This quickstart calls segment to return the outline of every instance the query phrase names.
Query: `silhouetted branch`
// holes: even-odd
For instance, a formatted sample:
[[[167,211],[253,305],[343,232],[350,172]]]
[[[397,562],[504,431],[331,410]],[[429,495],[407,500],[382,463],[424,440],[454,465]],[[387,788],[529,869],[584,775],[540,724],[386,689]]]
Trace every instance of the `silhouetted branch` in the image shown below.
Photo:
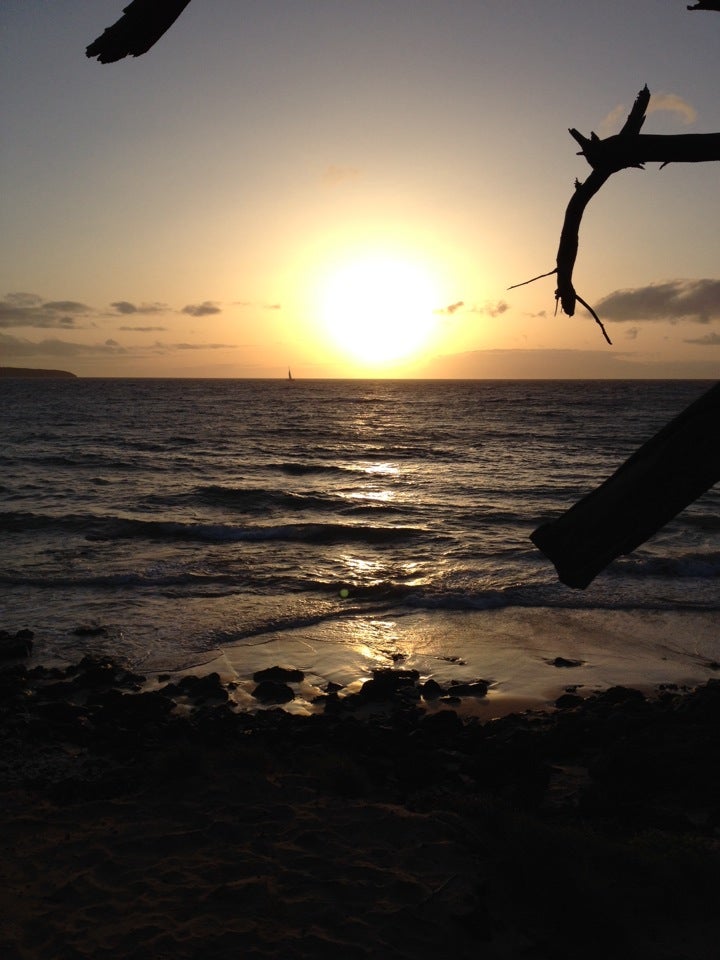
[[[571,198],[566,209],[556,261],[558,282],[556,292],[556,297],[566,315],[573,316],[578,297],[574,288],[572,275],[578,251],[580,223],[588,203],[604,184],[611,175],[621,168],[613,164],[605,166],[596,163],[592,172],[584,182],[576,181],[575,192]],[[645,119],[645,115],[650,98],[649,90],[646,85],[639,93],[627,118],[619,134],[614,139],[631,139],[639,134]],[[602,142],[592,133],[590,143]],[[571,129],[570,133],[576,140],[580,135]]]
[[[665,135],[642,135],[627,137],[619,135],[601,139],[586,138],[576,130],[571,129],[570,133],[582,148],[581,153],[593,168],[618,170],[630,167],[639,167],[648,162],[658,162],[665,164],[676,162],[704,162],[720,160],[720,133]]]
[[[645,162],[703,162],[720,160],[720,133],[680,135],[644,135],[640,133],[650,99],[650,93],[646,85],[639,93],[621,131],[616,135],[601,140],[594,132],[588,139],[573,127],[568,131],[581,147],[581,153],[593,169],[584,182],[576,181],[574,193],[566,208],[554,270],[524,282],[529,283],[553,273],[557,275],[556,299],[567,316],[574,316],[577,301],[588,310],[600,327],[607,342],[612,343],[599,317],[589,304],[578,295],[573,285],[573,272],[578,252],[580,225],[587,205],[612,174],[627,168],[642,168]],[[514,284],[510,289],[524,284]]]
[[[720,12],[720,2],[713,2],[713,0],[700,0],[693,6],[687,5],[687,10],[701,10],[716,11]]]
[[[173,24],[191,0],[132,0],[130,4],[124,8],[122,17],[86,48],[86,55],[91,58],[96,58],[102,63],[116,62],[128,56],[137,57],[147,52]]]
[[[608,479],[557,519],[538,528],[530,539],[554,563],[561,581],[570,587],[585,588],[599,572],[620,555],[629,554],[703,493],[720,480],[720,447],[716,442],[720,417],[720,383],[700,397],[641,447]]]

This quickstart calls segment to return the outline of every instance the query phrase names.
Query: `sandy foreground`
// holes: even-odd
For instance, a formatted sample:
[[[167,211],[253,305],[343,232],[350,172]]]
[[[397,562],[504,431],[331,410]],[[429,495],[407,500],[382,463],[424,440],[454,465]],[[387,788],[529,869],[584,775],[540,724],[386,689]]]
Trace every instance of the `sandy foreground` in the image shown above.
[[[693,690],[666,689],[651,697],[617,686],[589,698],[567,694],[553,712],[525,712],[486,722],[444,703],[429,710],[411,670],[380,670],[367,690],[345,698],[331,690],[317,716],[296,716],[275,706],[255,714],[236,710],[217,675],[148,687],[116,663],[88,659],[67,669],[28,668],[19,662],[0,671],[0,808],[0,955],[6,958],[437,958],[652,957],[658,960],[716,957],[720,876],[720,683],[712,681]]]

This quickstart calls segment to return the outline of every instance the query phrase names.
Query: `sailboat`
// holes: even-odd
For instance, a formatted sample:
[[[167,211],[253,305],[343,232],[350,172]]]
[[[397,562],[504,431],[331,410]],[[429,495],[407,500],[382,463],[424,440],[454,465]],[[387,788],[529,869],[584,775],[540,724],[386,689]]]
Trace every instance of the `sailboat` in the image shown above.
[[[287,376],[288,381],[292,382],[294,378],[293,377],[290,368],[288,368],[288,378]]]

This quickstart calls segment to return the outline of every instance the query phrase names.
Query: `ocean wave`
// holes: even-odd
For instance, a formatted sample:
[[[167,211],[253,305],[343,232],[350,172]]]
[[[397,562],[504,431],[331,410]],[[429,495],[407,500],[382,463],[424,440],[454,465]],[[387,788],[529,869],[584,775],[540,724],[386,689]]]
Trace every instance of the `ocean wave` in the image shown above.
[[[124,519],[108,519],[101,523],[95,522],[85,534],[87,540],[152,539],[197,541],[217,543],[284,541],[324,544],[362,542],[371,544],[382,543],[394,543],[425,535],[422,530],[410,527],[381,526],[335,523],[310,523],[244,526],[226,524],[196,523],[173,521],[155,521]]]
[[[265,488],[237,487],[218,485],[210,485],[196,488],[188,498],[202,504],[228,506],[247,512],[259,512],[277,509],[292,511],[311,510],[336,510],[345,503],[341,498],[314,493],[293,493]]]
[[[633,578],[714,579],[720,577],[720,552],[686,552],[673,557],[661,556],[634,556],[619,558],[614,571],[619,575]]]
[[[291,475],[296,476],[300,476],[316,474],[338,474],[358,472],[357,468],[343,466],[335,464],[328,464],[320,462],[301,462],[286,461],[269,464],[269,469]]]
[[[137,571],[100,574],[89,571],[66,574],[51,573],[43,574],[0,573],[0,585],[10,588],[29,587],[48,589],[76,589],[115,590],[124,588],[157,590],[159,588],[186,587],[191,586],[193,595],[197,595],[199,588],[225,584],[237,586],[237,578],[229,575],[203,575],[193,572],[181,572],[165,573],[150,569],[145,571]]]

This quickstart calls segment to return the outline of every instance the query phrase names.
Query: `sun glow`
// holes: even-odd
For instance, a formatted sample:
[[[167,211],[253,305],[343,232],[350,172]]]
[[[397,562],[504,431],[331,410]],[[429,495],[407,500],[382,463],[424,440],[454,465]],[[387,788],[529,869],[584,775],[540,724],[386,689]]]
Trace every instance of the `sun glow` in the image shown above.
[[[325,332],[334,346],[358,363],[385,364],[414,357],[428,344],[437,326],[436,308],[439,304],[439,289],[429,270],[418,263],[398,257],[377,254],[358,258],[336,269],[323,283],[320,299],[320,319]]]

